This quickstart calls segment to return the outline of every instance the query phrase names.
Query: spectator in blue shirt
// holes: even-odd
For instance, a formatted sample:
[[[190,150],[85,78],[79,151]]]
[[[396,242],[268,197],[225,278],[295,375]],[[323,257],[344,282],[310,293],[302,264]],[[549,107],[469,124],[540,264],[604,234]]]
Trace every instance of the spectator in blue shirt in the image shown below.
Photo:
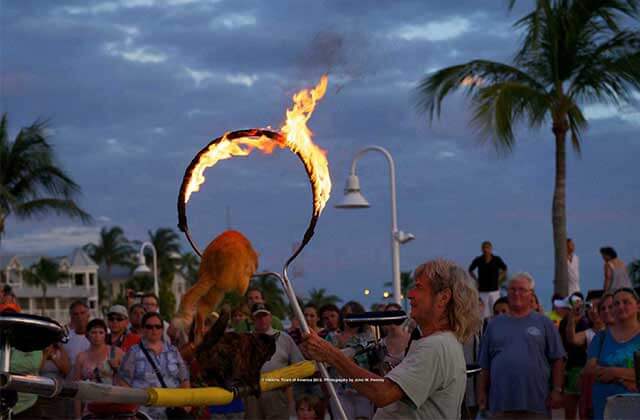
[[[151,363],[143,351],[143,347],[158,369],[165,383],[168,388],[190,388],[188,369],[176,347],[163,341],[163,322],[159,314],[155,312],[147,312],[142,319],[143,335],[141,343],[133,346],[125,355],[118,371],[118,381],[120,385],[138,388],[162,387],[161,382],[155,372]],[[154,419],[166,418],[164,407],[140,407],[144,412]]]
[[[562,399],[565,353],[558,331],[551,320],[545,316],[533,311],[531,305],[531,294],[534,288],[534,279],[528,273],[519,273],[510,279],[508,286],[509,315],[499,315],[490,322],[482,339],[479,359],[482,370],[479,381],[477,400],[480,410],[487,410],[497,416],[511,418],[545,416],[550,417],[550,408],[559,408],[562,404]]]
[[[613,312],[615,323],[606,330],[594,337],[588,349],[588,361],[585,371],[595,375],[592,395],[594,415],[594,419],[603,419],[607,397],[617,394],[623,394],[637,391],[633,366],[633,353],[640,350],[640,330],[639,311],[640,299],[632,288],[620,288],[614,294],[614,305]]]

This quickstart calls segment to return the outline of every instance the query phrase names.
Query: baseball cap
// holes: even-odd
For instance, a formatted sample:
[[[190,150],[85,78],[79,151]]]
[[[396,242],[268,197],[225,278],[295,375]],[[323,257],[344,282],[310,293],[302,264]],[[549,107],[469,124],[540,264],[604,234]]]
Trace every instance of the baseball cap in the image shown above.
[[[124,317],[124,318],[128,318],[128,312],[126,308],[122,305],[113,305],[109,310],[107,314],[107,315],[114,314],[120,315]]]
[[[271,314],[269,307],[266,304],[262,303],[257,303],[251,306],[251,312],[254,317],[256,314],[261,313]]]
[[[557,299],[553,301],[553,303],[557,308],[562,309],[571,309],[577,304],[582,302],[582,298],[577,295],[573,294],[563,299]]]

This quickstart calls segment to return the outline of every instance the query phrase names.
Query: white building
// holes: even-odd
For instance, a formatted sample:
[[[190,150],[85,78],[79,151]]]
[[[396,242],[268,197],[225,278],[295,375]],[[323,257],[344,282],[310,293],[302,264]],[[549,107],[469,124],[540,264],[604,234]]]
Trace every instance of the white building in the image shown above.
[[[99,315],[98,288],[98,266],[81,248],[74,250],[70,256],[51,258],[58,263],[61,271],[68,273],[68,277],[60,280],[56,286],[48,286],[44,303],[42,297],[42,289],[38,287],[30,287],[23,280],[23,270],[28,269],[39,261],[44,256],[0,256],[0,285],[9,284],[13,290],[23,311],[27,313],[47,316],[65,324],[69,319],[69,305],[76,300],[84,300],[90,308],[92,318]]]

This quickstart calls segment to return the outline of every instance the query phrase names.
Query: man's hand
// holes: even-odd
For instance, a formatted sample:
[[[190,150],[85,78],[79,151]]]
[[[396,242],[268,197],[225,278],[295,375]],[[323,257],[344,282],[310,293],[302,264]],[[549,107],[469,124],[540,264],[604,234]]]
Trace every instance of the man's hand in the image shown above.
[[[483,393],[478,393],[476,397],[476,401],[478,405],[479,410],[483,411],[487,409],[487,397],[485,392],[481,392]]]
[[[307,359],[314,360],[320,362],[327,362],[330,360],[330,356],[336,349],[335,347],[325,340],[319,337],[315,331],[311,330],[310,333],[304,334],[303,341],[300,346],[303,353]]]
[[[607,367],[602,367],[600,366],[595,369],[595,376],[597,381],[604,383],[609,383],[614,382],[619,378],[616,374],[615,368]]]
[[[562,408],[564,404],[563,403],[564,399],[561,391],[553,389],[551,392],[548,399],[548,406],[552,409],[557,409]]]

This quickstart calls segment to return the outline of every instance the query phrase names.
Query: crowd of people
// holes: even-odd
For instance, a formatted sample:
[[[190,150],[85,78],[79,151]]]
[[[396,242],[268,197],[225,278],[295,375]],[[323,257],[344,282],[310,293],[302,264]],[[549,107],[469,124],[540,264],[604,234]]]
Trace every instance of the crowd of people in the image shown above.
[[[303,313],[311,332],[304,335],[295,317],[286,331],[259,289],[250,288],[240,306],[223,309],[230,312],[229,331],[270,335],[275,341],[275,351],[260,372],[269,372],[308,359],[327,363],[338,396],[349,419],[424,418],[550,418],[552,409],[563,409],[565,418],[603,419],[607,396],[638,391],[633,365],[634,353],[640,351],[640,300],[612,247],[600,249],[605,262],[603,288],[585,295],[580,291],[579,262],[573,241],[568,241],[570,295],[552,297],[552,311],[545,314],[535,292],[535,279],[525,271],[510,276],[505,282],[508,267],[489,242],[482,243],[482,253],[465,269],[449,261],[438,259],[421,264],[414,272],[414,285],[407,296],[412,308],[405,324],[384,326],[381,341],[375,339],[370,326],[345,323],[346,317],[366,312],[361,304],[352,300],[341,307],[329,303],[319,308],[311,303],[304,306]],[[69,306],[68,342],[56,343],[39,352],[12,352],[11,369],[17,373],[37,374],[57,379],[80,380],[135,388],[204,386],[199,380],[195,351],[202,337],[191,336],[189,343],[178,343],[167,322],[160,317],[158,297],[148,293],[138,301],[130,300],[127,306],[114,305],[107,310],[106,319],[91,319],[87,303],[78,300]],[[302,381],[255,396],[239,397],[226,406],[184,407],[179,413],[187,418],[312,419],[339,418],[336,402],[330,398],[326,383],[319,381]],[[13,418],[80,418],[114,410],[140,410],[152,418],[176,418],[176,410],[168,413],[165,407],[131,407],[124,405],[42,398],[22,393],[13,411]],[[10,288],[0,292],[0,310],[20,311]],[[204,322],[205,329],[212,328],[219,316],[214,311]],[[375,308],[380,311],[400,311],[402,306],[392,303]],[[467,375],[469,368],[478,365],[479,375]],[[499,286],[506,284],[506,296],[502,296]]]

